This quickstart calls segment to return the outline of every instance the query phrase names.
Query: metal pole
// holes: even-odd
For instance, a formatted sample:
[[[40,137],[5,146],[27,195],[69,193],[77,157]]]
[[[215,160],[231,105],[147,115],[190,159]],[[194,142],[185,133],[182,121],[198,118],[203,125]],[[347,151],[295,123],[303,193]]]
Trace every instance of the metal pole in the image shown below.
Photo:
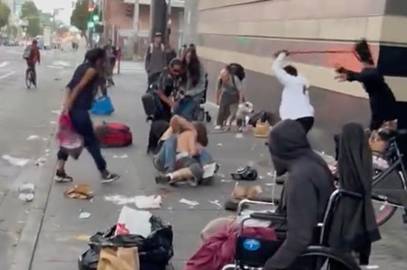
[[[167,5],[165,0],[153,0],[151,1],[150,14],[150,37],[153,37],[156,32],[161,32],[164,36],[164,40],[166,40],[167,18]]]

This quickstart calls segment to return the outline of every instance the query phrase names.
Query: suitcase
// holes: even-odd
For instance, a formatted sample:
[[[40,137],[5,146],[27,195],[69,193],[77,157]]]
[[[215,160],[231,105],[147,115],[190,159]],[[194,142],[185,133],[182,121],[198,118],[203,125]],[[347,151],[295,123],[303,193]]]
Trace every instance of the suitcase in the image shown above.
[[[104,96],[95,100],[93,105],[91,111],[92,114],[101,116],[110,115],[114,112],[114,108],[111,100],[110,97],[106,96]]]
[[[145,113],[147,116],[148,117],[154,118],[157,115],[158,111],[157,105],[158,105],[157,97],[154,93],[148,92],[142,96],[142,102]]]
[[[115,122],[107,123],[106,122],[101,125],[95,127],[95,132],[98,139],[102,147],[106,148],[119,147],[124,147],[128,146],[132,144],[132,134],[130,129],[127,125],[120,123],[113,123]]]

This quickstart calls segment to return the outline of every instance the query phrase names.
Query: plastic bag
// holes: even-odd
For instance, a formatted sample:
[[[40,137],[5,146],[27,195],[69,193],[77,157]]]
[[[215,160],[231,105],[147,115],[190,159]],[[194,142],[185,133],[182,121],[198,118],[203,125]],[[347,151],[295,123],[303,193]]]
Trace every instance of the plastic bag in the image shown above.
[[[110,97],[106,96],[102,96],[104,97],[97,98],[94,102],[91,111],[92,114],[97,115],[102,115],[100,116],[106,115],[110,115],[114,112],[114,108],[111,100]]]
[[[140,263],[140,270],[165,270],[170,260],[174,256],[173,247],[173,236],[172,227],[168,225],[164,225],[158,217],[152,216],[150,221],[152,232],[147,238],[145,238],[139,235],[130,234],[126,235],[115,235],[116,230],[116,226],[103,233],[101,232],[97,233],[90,238],[89,243],[89,248],[85,253],[81,255],[78,262],[79,270],[96,270],[100,252],[103,247],[110,247],[117,248],[122,247],[127,248],[136,247],[138,248]]]
[[[75,131],[70,118],[68,115],[61,115],[58,122],[59,122],[58,129],[56,137],[59,145],[62,150],[75,159],[78,159],[83,149],[83,140],[82,136],[75,132]]]

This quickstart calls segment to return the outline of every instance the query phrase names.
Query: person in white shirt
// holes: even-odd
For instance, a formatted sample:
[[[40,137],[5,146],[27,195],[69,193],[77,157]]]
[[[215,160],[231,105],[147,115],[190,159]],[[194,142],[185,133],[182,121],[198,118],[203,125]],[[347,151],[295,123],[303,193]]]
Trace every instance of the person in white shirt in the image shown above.
[[[280,51],[275,54],[275,59],[272,66],[272,70],[279,81],[283,86],[282,98],[279,110],[280,118],[283,120],[289,119],[298,121],[304,128],[307,134],[312,129],[314,122],[314,109],[310,102],[309,92],[308,89],[309,85],[307,81],[303,76],[299,75],[297,70],[294,66],[284,64],[284,59],[289,55],[289,51]]]

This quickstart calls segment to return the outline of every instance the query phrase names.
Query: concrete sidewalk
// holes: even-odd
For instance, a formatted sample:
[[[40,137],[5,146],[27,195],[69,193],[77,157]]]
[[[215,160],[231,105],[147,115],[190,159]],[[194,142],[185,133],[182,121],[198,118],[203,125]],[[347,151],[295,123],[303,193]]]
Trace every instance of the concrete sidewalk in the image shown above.
[[[248,164],[257,167],[260,177],[258,183],[262,185],[266,194],[272,191],[270,172],[272,168],[267,150],[264,146],[264,140],[255,138],[249,134],[242,138],[236,138],[234,133],[210,133],[210,151],[221,166],[220,177],[210,185],[193,188],[186,186],[175,188],[164,186],[157,186],[154,181],[156,173],[152,165],[150,157],[145,154],[149,127],[142,109],[141,96],[145,90],[145,76],[142,71],[141,64],[127,63],[125,73],[115,77],[116,86],[110,92],[116,111],[113,116],[106,118],[94,118],[94,122],[109,121],[120,121],[131,126],[134,136],[134,145],[128,148],[103,150],[111,170],[122,175],[120,182],[105,187],[99,183],[99,175],[94,164],[86,151],[79,161],[69,161],[68,171],[75,179],[75,183],[88,183],[94,191],[95,197],[91,202],[66,199],[62,193],[69,185],[52,183],[46,205],[45,213],[32,262],[32,270],[49,270],[53,269],[66,270],[77,269],[77,260],[80,254],[87,249],[86,238],[98,231],[103,231],[116,223],[121,207],[105,200],[105,196],[114,195],[128,196],[162,194],[164,199],[162,209],[152,212],[173,225],[175,256],[173,262],[176,269],[181,269],[187,259],[192,255],[199,243],[199,232],[213,218],[230,215],[216,205],[216,200],[223,204],[228,198],[235,183],[227,176],[237,168]],[[405,234],[407,227],[401,225],[400,219],[394,218],[384,229],[385,241],[381,242],[375,250],[374,263],[380,265],[382,269],[402,269],[401,265],[406,262],[404,257],[407,238]],[[179,202],[183,198],[199,202],[198,206],[192,208]],[[79,219],[79,215],[82,210],[92,214],[89,219]],[[50,178],[54,169],[50,166],[46,175]],[[125,154],[129,157],[122,159],[116,157]],[[57,148],[53,146],[54,156]],[[212,130],[210,125],[207,130]],[[48,178],[47,183],[51,183]]]

